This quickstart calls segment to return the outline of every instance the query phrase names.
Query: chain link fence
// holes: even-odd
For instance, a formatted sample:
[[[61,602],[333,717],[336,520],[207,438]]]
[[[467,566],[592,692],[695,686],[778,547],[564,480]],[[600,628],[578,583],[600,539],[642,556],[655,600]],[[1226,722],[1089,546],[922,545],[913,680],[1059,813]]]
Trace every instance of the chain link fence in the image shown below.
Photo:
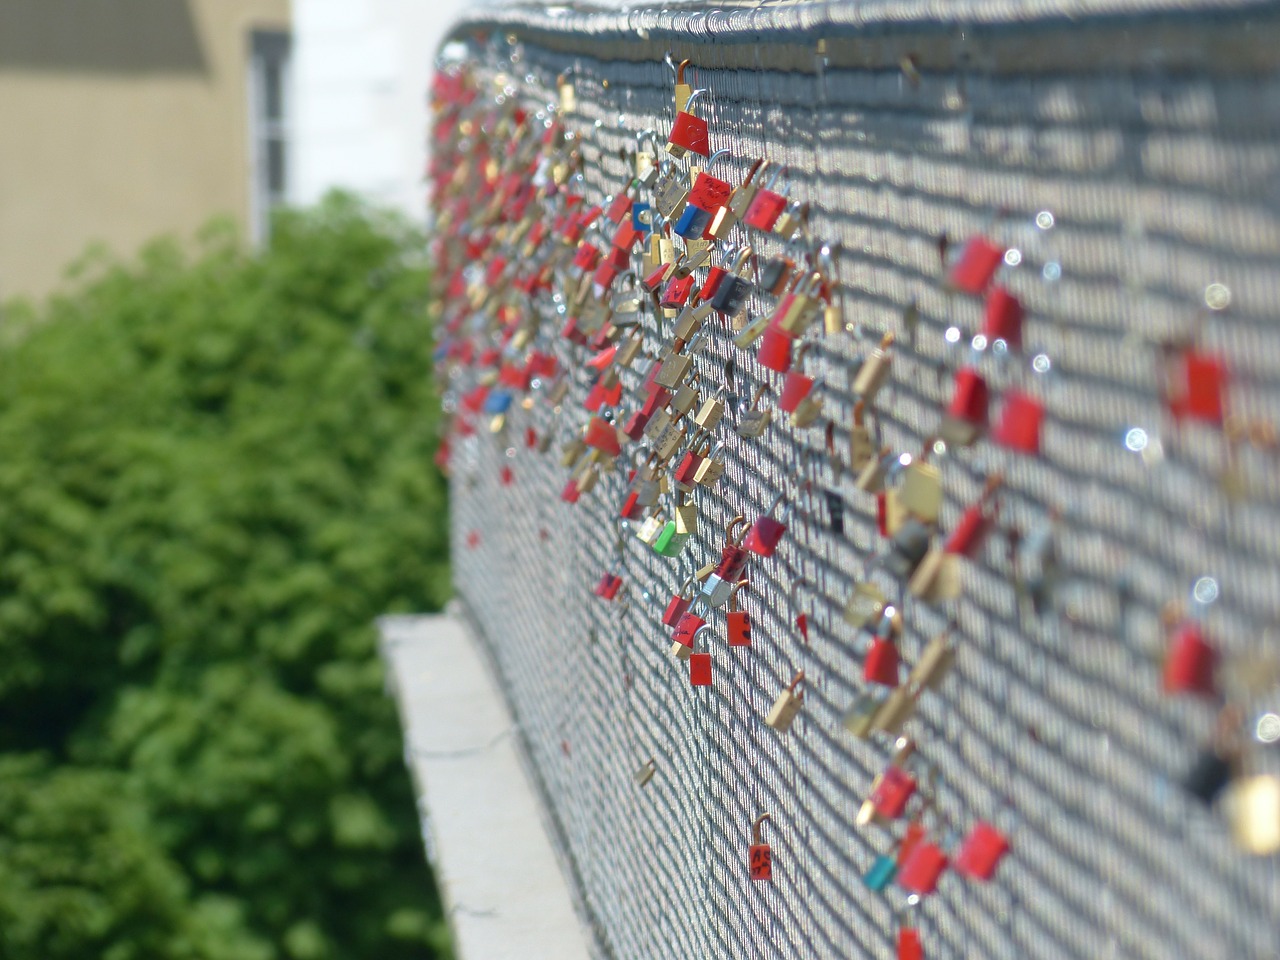
[[[690,60],[714,147],[732,151],[715,170],[737,185],[761,156],[786,167],[785,192],[811,204],[810,231],[832,245],[846,333],[815,337],[803,365],[824,389],[823,418],[802,430],[777,413],[762,439],[744,440],[732,430],[760,384],[772,409],[781,383],[716,320],[695,363],[704,396],[725,386],[724,476],[713,490],[695,489],[700,531],[678,560],[659,557],[618,517],[628,478],[619,468],[573,505],[559,499],[568,474],[555,451],[585,424],[590,352],[559,337],[564,305],[545,292],[517,301],[540,318],[538,346],[557,355],[571,386],[557,406],[543,383],[500,430],[457,439],[452,452],[455,574],[458,592],[496,664],[601,958],[889,958],[899,922],[919,928],[929,959],[1273,958],[1280,955],[1280,868],[1233,845],[1225,816],[1179,786],[1213,732],[1218,703],[1161,692],[1165,605],[1183,600],[1220,648],[1225,690],[1252,724],[1280,701],[1274,679],[1280,605],[1280,462],[1264,443],[1229,445],[1220,426],[1175,422],[1161,398],[1162,343],[1185,336],[1229,361],[1231,409],[1258,422],[1280,422],[1280,77],[1280,14],[1274,4],[1087,1],[864,2],[482,9],[457,28],[450,55],[469,61],[483,101],[510,96],[535,115],[560,105],[556,77],[571,77],[576,101],[564,124],[580,138],[588,203],[617,192],[633,173],[624,153],[645,129],[665,137],[675,116],[667,54]],[[930,449],[958,367],[974,363],[998,394],[1029,391],[1046,405],[1040,455],[1020,457],[985,440],[933,454],[946,491],[940,528],[950,531],[993,473],[1003,474],[998,531],[963,569],[960,599],[925,605],[870,561],[884,552],[874,498],[847,471],[852,378],[883,332],[896,333],[892,376],[866,417],[878,444],[915,456]],[[862,579],[877,581],[902,613],[905,663],[950,625],[960,655],[942,687],[925,694],[906,730],[918,746],[926,827],[946,847],[982,819],[1007,832],[1013,851],[985,885],[950,873],[919,903],[899,889],[868,890],[862,874],[901,837],[903,821],[859,827],[855,821],[892,740],[854,738],[841,721],[861,692],[868,641],[841,614]],[[668,599],[699,566],[717,558],[730,520],[760,516],[779,493],[787,499],[789,531],[773,558],[753,558],[742,599],[755,627],[752,647],[726,648],[724,610],[711,612],[714,685],[693,689],[660,618]],[[1000,279],[1027,308],[1022,351],[974,350],[983,301],[948,289],[939,250],[980,232],[1008,249]],[[763,723],[774,698],[799,669],[808,679],[803,711],[786,735]],[[774,882],[748,881],[751,822],[767,811]],[[1278,753],[1251,735],[1244,761],[1253,772],[1280,771]],[[646,352],[670,340],[671,321],[652,309],[642,314]],[[1028,570],[1027,540],[1052,531],[1052,570]],[[644,363],[622,371],[624,408],[638,405]],[[624,578],[615,601],[592,595],[604,572]],[[761,258],[785,252],[780,240],[751,235]],[[556,438],[549,454],[525,445],[524,431]],[[453,401],[475,378],[461,369],[448,385]],[[656,774],[644,788],[632,776],[651,757]],[[768,313],[773,300],[753,297],[747,315]]]

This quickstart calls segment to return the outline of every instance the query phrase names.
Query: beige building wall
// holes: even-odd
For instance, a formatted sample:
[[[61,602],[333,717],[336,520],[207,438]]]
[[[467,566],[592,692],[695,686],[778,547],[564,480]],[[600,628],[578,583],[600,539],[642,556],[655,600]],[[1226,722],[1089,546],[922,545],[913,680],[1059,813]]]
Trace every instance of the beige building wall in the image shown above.
[[[188,236],[214,214],[230,214],[247,227],[251,208],[251,158],[249,126],[249,58],[251,29],[288,29],[289,0],[0,0],[0,301],[15,295],[42,296],[56,287],[66,267],[92,243],[102,242],[118,255],[131,255],[142,244],[162,232]]]

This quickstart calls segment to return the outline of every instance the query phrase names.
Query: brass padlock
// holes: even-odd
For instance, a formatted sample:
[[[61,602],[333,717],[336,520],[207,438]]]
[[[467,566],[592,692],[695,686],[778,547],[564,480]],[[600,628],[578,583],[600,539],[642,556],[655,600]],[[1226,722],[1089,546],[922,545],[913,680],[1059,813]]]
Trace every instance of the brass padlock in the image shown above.
[[[644,520],[636,530],[636,538],[651,546],[655,542],[665,526],[665,522],[660,513],[656,513]]]
[[[916,699],[909,685],[903,685],[893,690],[876,713],[873,723],[876,729],[892,735],[900,733],[904,725],[914,714],[916,707]]]
[[[884,697],[869,693],[863,693],[858,695],[850,709],[845,713],[842,722],[844,727],[852,734],[860,739],[868,740],[875,729],[875,718],[884,703]]]
[[[691,340],[715,310],[708,301],[695,306],[691,301],[682,311],[678,318],[673,331],[675,337],[686,341]]]
[[[665,461],[671,458],[677,451],[683,442],[685,435],[684,429],[672,424],[654,441],[654,451],[661,461]]]
[[[691,61],[685,58],[675,69],[676,78],[675,91],[675,105],[677,113],[685,111],[689,100],[693,92],[692,85],[685,81],[685,73]]]
[[[662,366],[655,378],[654,382],[669,389],[676,389],[692,367],[693,357],[686,354],[672,353],[663,361]]]
[[[857,584],[843,612],[843,619],[857,629],[862,629],[881,617],[888,600],[875,582],[865,581]]]
[[[913,574],[908,584],[910,593],[925,602],[933,604],[956,599],[961,595],[961,589],[958,560],[956,556],[936,547],[929,552]]]
[[[708,432],[714,431],[720,422],[725,411],[724,403],[719,399],[724,389],[722,385],[715,395],[706,399],[702,404],[694,418],[695,424],[701,429]]]
[[[804,671],[799,671],[790,683],[780,694],[765,719],[766,724],[782,733],[787,732],[804,704],[804,691],[797,692],[797,688],[804,680]]]
[[[1251,854],[1265,856],[1280,852],[1280,778],[1272,773],[1242,777],[1234,781],[1225,796],[1223,802],[1234,840],[1242,849]]]
[[[575,479],[575,484],[580,495],[588,493],[595,487],[599,479],[599,467],[594,463],[588,463],[585,468]]]
[[[756,177],[770,164],[768,160],[757,160],[750,169],[748,174],[742,185],[735,189],[729,199],[726,208],[734,221],[723,228],[723,234],[727,235],[730,228],[745,215],[760,188],[760,184]],[[717,234],[717,239],[724,239],[721,235]]]
[[[586,451],[587,447],[584,439],[580,436],[575,436],[566,443],[562,448],[562,453],[560,465],[565,468],[573,466]]]
[[[864,402],[860,400],[855,403],[853,411],[853,423],[850,434],[850,469],[856,472],[861,472],[874,457],[875,453],[870,433],[864,423]]]
[[[866,492],[877,493],[884,489],[885,481],[891,453],[889,447],[884,447],[879,456],[872,459],[867,462],[855,480],[855,487]]]
[[[760,338],[769,327],[770,319],[767,315],[762,315],[745,326],[738,332],[734,339],[735,345],[743,349],[748,348]]]
[[[669,428],[673,426],[673,418],[663,409],[659,409],[654,412],[645,426],[644,436],[651,440],[655,440],[666,433]]]
[[[891,332],[884,335],[879,345],[862,364],[852,385],[853,392],[869,403],[873,401],[875,396],[887,381],[890,372],[891,362],[890,349],[894,341],[894,334]]]
[[[673,221],[678,219],[687,201],[690,191],[690,183],[684,171],[672,164],[660,176],[654,187],[654,202],[656,208],[663,218]]]
[[[672,413],[677,419],[686,415],[698,402],[700,395],[693,383],[686,382],[681,384],[669,403],[669,407]],[[698,376],[695,370],[694,381]]]
[[[659,229],[655,226],[644,245],[642,263],[642,272],[646,277],[665,262],[662,256],[662,247]]]
[[[656,765],[654,760],[650,757],[633,775],[634,779],[639,787],[645,787],[652,779],[656,772]]]
[[[779,217],[773,226],[772,232],[783,237],[790,238],[808,220],[808,204],[797,201],[793,201]]]
[[[950,639],[949,631],[945,631],[931,641],[910,673],[908,685],[919,693],[925,689],[937,689],[941,684],[953,666],[957,655],[957,649]]]
[[[814,389],[802,399],[790,416],[793,427],[802,428],[810,427],[816,421],[823,411],[823,399],[818,389]]]
[[[641,351],[643,344],[643,328],[637,324],[631,334],[618,348],[614,361],[621,367],[629,368]]]
[[[676,507],[675,516],[676,534],[684,536],[691,536],[696,535],[698,528],[698,510],[696,504],[690,502]]]
[[[716,445],[703,459],[694,474],[693,479],[694,483],[703,487],[712,488],[724,474],[726,467],[724,461],[716,458],[725,445],[721,442]]]
[[[896,498],[903,508],[923,522],[931,524],[936,523],[942,506],[943,496],[940,471],[933,465],[927,462],[922,455],[911,463],[905,471],[902,482],[896,491]],[[926,440],[926,451],[930,442]]]
[[[670,650],[672,656],[682,661],[688,661],[694,651],[691,647],[684,644],[678,641],[673,641]]]

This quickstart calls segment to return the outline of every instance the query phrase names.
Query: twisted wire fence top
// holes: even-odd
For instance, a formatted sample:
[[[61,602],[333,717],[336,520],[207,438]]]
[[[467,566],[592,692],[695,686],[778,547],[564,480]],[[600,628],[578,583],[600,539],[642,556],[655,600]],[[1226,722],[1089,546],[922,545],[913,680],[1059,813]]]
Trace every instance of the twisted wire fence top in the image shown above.
[[[451,459],[456,586],[502,678],[601,957],[892,957],[899,919],[920,928],[928,958],[1273,958],[1280,955],[1280,868],[1233,845],[1223,816],[1178,785],[1212,734],[1218,704],[1160,692],[1170,600],[1196,610],[1232,676],[1249,675],[1230,690],[1250,719],[1279,706],[1274,678],[1280,610],[1280,461],[1266,449],[1230,449],[1220,426],[1174,421],[1163,398],[1163,343],[1188,336],[1231,368],[1230,408],[1258,422],[1280,423],[1280,80],[1271,66],[1280,47],[1280,11],[1268,3],[1098,0],[867,2],[479,7],[454,33],[453,49],[487,102],[498,95],[544,116],[560,101],[556,78],[571,76],[575,102],[560,118],[581,144],[586,202],[616,193],[633,174],[624,153],[645,129],[664,137],[674,118],[671,71],[662,57],[691,58],[713,147],[732,151],[716,172],[737,185],[760,156],[786,167],[786,193],[810,204],[809,230],[837,249],[834,296],[851,330],[814,338],[803,367],[823,388],[823,416],[813,428],[792,428],[776,409],[780,381],[715,320],[694,365],[704,397],[725,386],[724,476],[713,489],[695,488],[700,531],[677,560],[658,556],[618,517],[628,470],[609,472],[575,504],[564,503],[559,447],[585,424],[591,352],[560,337],[565,301],[548,290],[513,300],[536,321],[536,346],[556,355],[570,387],[556,404],[548,381],[510,409],[501,430],[455,437]],[[936,606],[918,602],[868,561],[884,553],[873,496],[856,488],[846,462],[856,370],[885,331],[897,334],[891,378],[869,416],[878,444],[913,455],[930,448],[959,367],[974,363],[999,396],[1028,391],[1046,407],[1040,454],[1022,457],[985,441],[934,455],[945,493],[940,528],[950,530],[993,473],[1003,475],[998,532],[963,569],[961,599]],[[987,884],[945,874],[937,892],[912,905],[901,890],[870,891],[862,874],[901,837],[901,825],[857,827],[854,821],[890,746],[850,736],[841,719],[862,690],[867,639],[841,613],[862,578],[877,579],[903,613],[902,659],[914,664],[929,641],[950,627],[960,654],[944,685],[922,697],[910,727],[931,801],[923,822],[945,847],[981,819],[1007,832],[1013,850]],[[729,520],[760,516],[780,493],[788,500],[787,534],[774,557],[753,559],[742,601],[754,624],[752,647],[726,648],[724,611],[711,612],[714,684],[694,689],[660,619],[668,599],[700,565],[718,558]],[[948,288],[938,248],[981,233],[1009,250],[1000,279],[1027,308],[1022,351],[973,350],[984,303]],[[1026,541],[1053,531],[1053,578],[1042,604],[1029,602]],[[798,669],[806,674],[804,708],[787,734],[766,727],[763,716]],[[745,867],[753,820],[768,811],[774,882],[751,883]],[[758,441],[732,430],[760,385],[775,422]],[[641,315],[646,353],[670,341],[671,320],[652,308]],[[625,410],[642,401],[643,362],[621,371]],[[1253,741],[1246,759],[1252,772],[1280,771],[1277,753]],[[449,403],[476,384],[476,369],[450,366]],[[624,579],[615,601],[592,595],[603,573]],[[786,252],[777,237],[750,236],[761,259]],[[465,329],[479,341],[492,334],[463,307]],[[632,776],[651,757],[656,774],[643,789]],[[526,443],[525,431],[556,441],[545,454]],[[773,300],[754,296],[747,316],[767,314]],[[451,238],[440,259],[456,267],[460,248]],[[1226,470],[1245,491],[1228,496]]]

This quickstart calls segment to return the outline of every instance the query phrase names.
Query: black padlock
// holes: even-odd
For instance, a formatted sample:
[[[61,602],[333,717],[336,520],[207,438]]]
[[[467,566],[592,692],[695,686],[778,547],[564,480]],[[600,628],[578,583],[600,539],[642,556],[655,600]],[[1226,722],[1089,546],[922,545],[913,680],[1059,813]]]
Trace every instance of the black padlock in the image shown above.
[[[747,279],[739,274],[751,252],[749,247],[743,249],[735,259],[730,272],[721,280],[710,302],[713,308],[720,313],[730,317],[734,316],[741,311],[752,291],[754,285]]]
[[[761,270],[760,277],[761,289],[775,297],[781,295],[792,275],[794,268],[794,262],[785,257],[773,257],[767,261]]]
[[[894,535],[889,552],[883,562],[883,568],[895,576],[904,579],[911,575],[928,552],[932,534],[932,528],[913,518],[906,520]]]
[[[1207,748],[1201,752],[1181,781],[1183,788],[1190,794],[1208,805],[1212,804],[1234,777],[1235,766],[1230,757],[1224,756],[1215,748]]]

